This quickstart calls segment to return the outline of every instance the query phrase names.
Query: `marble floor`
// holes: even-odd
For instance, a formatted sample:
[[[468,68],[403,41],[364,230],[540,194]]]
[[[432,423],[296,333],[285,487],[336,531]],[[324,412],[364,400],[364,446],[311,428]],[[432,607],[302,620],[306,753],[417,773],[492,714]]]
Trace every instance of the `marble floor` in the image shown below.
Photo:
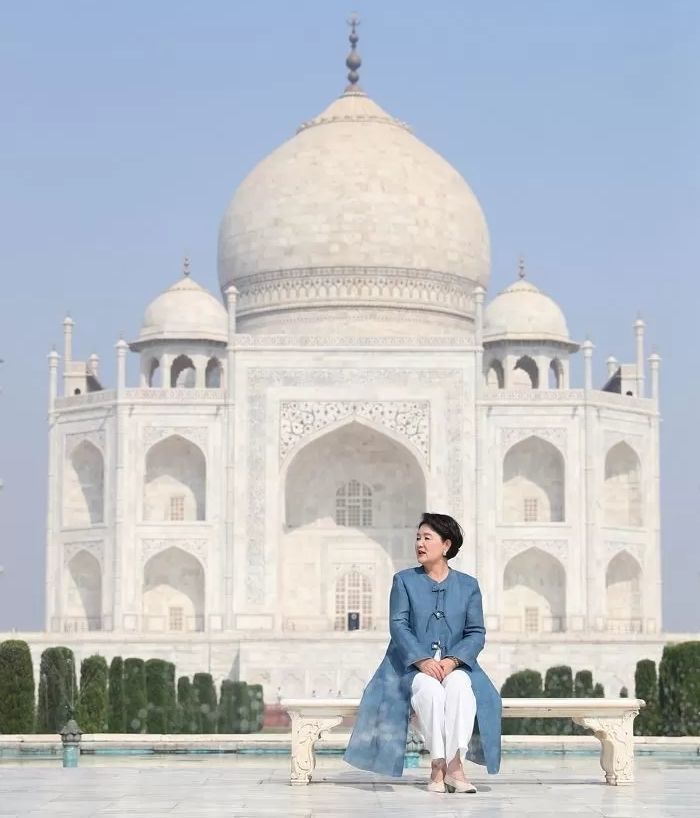
[[[402,780],[382,779],[354,771],[336,757],[321,758],[312,784],[307,787],[289,787],[287,758],[277,757],[243,756],[119,757],[83,757],[79,769],[63,770],[56,761],[0,762],[0,818],[32,816],[169,816],[251,818],[412,818],[455,818],[472,815],[481,818],[546,818],[578,816],[593,818],[692,818],[700,815],[700,758],[668,759],[641,757],[636,760],[637,783],[625,788],[604,785],[596,757],[589,755],[549,756],[506,756],[499,776],[486,776],[480,768],[472,767],[473,780],[480,790],[477,795],[431,794],[423,788],[428,775],[425,769],[408,770]]]

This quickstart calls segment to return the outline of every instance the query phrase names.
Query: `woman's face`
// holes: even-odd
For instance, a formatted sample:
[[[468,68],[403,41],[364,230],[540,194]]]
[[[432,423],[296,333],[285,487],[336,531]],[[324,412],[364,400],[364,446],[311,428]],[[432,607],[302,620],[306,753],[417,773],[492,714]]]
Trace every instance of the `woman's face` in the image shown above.
[[[426,524],[422,524],[417,531],[415,547],[416,551],[417,560],[421,565],[434,563],[443,558],[444,553],[448,550],[450,545],[449,541],[445,541],[431,528]]]

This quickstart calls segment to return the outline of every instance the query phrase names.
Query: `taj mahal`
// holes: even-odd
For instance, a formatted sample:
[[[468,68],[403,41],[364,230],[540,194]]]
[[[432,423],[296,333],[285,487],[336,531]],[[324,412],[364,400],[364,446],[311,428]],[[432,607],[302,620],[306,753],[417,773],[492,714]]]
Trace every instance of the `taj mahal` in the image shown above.
[[[414,564],[415,527],[424,509],[451,514],[463,524],[466,542],[453,566],[480,579],[488,630],[483,665],[498,684],[514,670],[564,663],[592,670],[611,696],[631,684],[637,658],[659,658],[662,646],[659,488],[659,356],[645,351],[644,322],[631,316],[629,359],[608,358],[606,382],[594,383],[593,343],[571,337],[564,311],[522,262],[505,289],[491,292],[489,231],[479,202],[462,175],[362,90],[354,31],[346,91],[256,166],[236,189],[220,224],[218,254],[219,295],[205,290],[190,262],[146,308],[137,338],[116,343],[116,383],[103,385],[96,355],[78,361],[79,327],[66,317],[62,355],[50,353],[46,631],[28,639],[37,654],[47,645],[68,644],[79,658],[92,654],[170,658],[183,674],[201,670],[263,684],[266,696],[359,695],[387,645],[389,589],[393,572]],[[574,383],[571,363],[581,355],[582,382]]]

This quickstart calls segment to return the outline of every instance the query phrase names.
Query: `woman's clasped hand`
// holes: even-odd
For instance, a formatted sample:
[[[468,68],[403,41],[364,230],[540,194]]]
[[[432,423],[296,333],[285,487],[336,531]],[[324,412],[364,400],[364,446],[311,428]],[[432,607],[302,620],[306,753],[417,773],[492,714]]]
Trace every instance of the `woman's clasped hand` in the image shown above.
[[[457,666],[451,658],[447,657],[441,660],[427,658],[416,663],[416,666],[420,672],[424,673],[442,682],[446,676],[454,670]]]

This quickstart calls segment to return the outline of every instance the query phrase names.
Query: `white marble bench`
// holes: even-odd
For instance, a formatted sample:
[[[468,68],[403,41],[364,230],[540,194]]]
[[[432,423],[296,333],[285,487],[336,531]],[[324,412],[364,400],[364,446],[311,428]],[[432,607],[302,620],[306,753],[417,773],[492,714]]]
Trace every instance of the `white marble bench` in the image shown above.
[[[571,717],[574,723],[591,730],[601,743],[600,761],[607,784],[616,785],[633,783],[634,777],[634,755],[633,720],[645,703],[642,699],[626,698],[539,698],[525,699],[503,698],[503,717],[525,717],[540,718]],[[291,785],[305,785],[309,783],[315,766],[315,742],[326,732],[339,725],[344,717],[354,715],[359,707],[359,699],[311,699],[283,699],[281,705],[291,716]]]

